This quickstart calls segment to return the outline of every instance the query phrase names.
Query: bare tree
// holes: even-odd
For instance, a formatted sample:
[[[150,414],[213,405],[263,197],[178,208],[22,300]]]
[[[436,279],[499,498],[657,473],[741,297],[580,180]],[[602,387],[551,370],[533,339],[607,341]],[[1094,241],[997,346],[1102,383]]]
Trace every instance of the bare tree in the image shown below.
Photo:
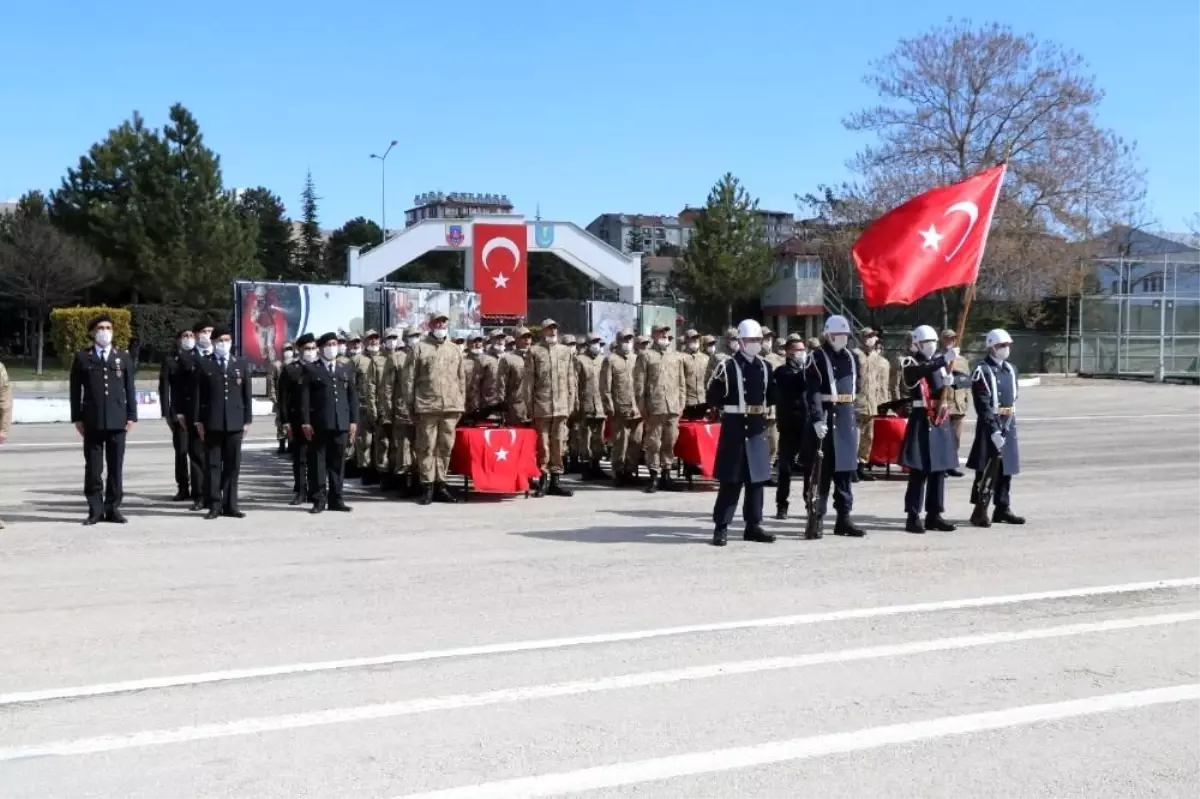
[[[1044,272],[1055,265],[1038,263],[1027,247],[1045,248],[1050,237],[1074,241],[1129,216],[1129,208],[1139,206],[1145,194],[1145,175],[1136,162],[1134,145],[1099,125],[1095,111],[1104,97],[1080,56],[999,23],[978,27],[967,21],[951,22],[914,38],[901,40],[892,52],[874,64],[865,82],[877,92],[881,104],[850,115],[843,123],[851,131],[876,134],[878,142],[861,150],[848,164],[862,179],[850,189],[861,205],[878,213],[935,185],[957,181],[1005,159],[1009,170],[984,264],[980,284],[1005,285],[1015,299],[1041,299],[1036,294],[1051,277]],[[1014,239],[1010,247],[1001,246],[1001,239]]]
[[[99,281],[101,274],[100,260],[89,248],[59,231],[44,217],[28,214],[18,214],[10,221],[5,234],[0,240],[0,294],[21,303],[35,318],[36,362],[37,373],[42,374],[45,330],[45,322],[53,308],[76,300],[84,290]]]

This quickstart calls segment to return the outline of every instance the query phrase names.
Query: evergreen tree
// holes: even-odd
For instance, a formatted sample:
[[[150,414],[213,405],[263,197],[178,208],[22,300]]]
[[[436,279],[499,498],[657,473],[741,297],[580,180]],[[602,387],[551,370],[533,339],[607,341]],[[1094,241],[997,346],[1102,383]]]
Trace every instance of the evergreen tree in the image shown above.
[[[306,175],[305,185],[302,194],[302,212],[300,233],[295,252],[296,273],[301,280],[312,282],[322,282],[327,279],[323,255],[324,243],[321,235],[318,217],[318,200],[311,170]]]
[[[331,280],[341,280],[346,278],[347,249],[352,246],[363,248],[377,246],[383,242],[383,232],[379,225],[372,221],[360,216],[350,220],[331,234],[325,246],[325,272]]]
[[[672,274],[672,284],[691,300],[697,315],[709,322],[732,325],[734,306],[747,301],[756,301],[771,279],[773,252],[765,237],[761,222],[756,213],[758,202],[749,195],[732,174],[727,173],[711,190],[704,207],[695,217],[695,229]]]
[[[265,277],[278,280],[293,280],[298,278],[294,270],[295,243],[293,239],[291,221],[287,218],[285,206],[280,198],[268,189],[261,186],[244,191],[237,201],[240,213],[257,231],[257,261]]]

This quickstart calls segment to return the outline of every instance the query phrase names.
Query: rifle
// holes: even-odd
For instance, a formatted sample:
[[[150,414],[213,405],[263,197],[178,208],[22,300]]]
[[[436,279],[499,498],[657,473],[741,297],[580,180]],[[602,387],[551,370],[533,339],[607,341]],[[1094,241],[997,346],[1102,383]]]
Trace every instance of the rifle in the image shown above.
[[[805,533],[805,539],[816,539],[822,537],[822,517],[819,511],[820,493],[820,484],[823,467],[825,440],[818,437],[804,496],[807,514]],[[828,428],[830,415],[826,410],[824,419]],[[833,431],[827,428],[827,436]]]
[[[974,502],[974,506],[971,517],[971,523],[978,526],[989,526],[987,512],[992,498],[1002,462],[1002,454],[998,452],[995,456],[990,457],[981,475],[972,488],[972,498]]]

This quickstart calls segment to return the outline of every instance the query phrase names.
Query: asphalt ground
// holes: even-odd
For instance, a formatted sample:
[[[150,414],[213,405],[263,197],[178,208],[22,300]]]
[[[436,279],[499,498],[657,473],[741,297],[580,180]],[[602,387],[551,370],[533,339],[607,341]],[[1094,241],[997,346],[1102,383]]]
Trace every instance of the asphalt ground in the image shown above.
[[[1023,472],[1014,483],[1014,508],[1029,524],[913,536],[902,531],[902,481],[856,484],[856,517],[870,531],[865,539],[800,540],[803,521],[770,522],[777,544],[745,544],[735,528],[726,549],[710,547],[712,491],[649,495],[584,484],[572,499],[486,499],[424,508],[355,491],[352,514],[314,517],[285,505],[290,479],[263,429],[247,449],[242,493],[247,519],[206,521],[166,499],[173,493],[172,454],[162,421],[137,426],[126,456],[127,525],[82,526],[82,453],[69,426],[18,426],[0,456],[0,605],[0,796],[397,796],[442,790],[481,796],[885,796],[1196,796],[1200,791],[1200,393],[1190,387],[1089,383],[1025,389],[1019,402]],[[949,487],[949,518],[966,523],[969,484],[955,479]]]

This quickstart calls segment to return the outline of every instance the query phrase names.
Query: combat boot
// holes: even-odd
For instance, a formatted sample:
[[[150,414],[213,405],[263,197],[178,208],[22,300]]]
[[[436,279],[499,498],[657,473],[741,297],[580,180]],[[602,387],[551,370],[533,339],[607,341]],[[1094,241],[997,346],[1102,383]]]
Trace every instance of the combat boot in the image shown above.
[[[788,517],[788,511],[789,505],[785,502],[777,504],[777,511],[775,517],[778,520],[786,520]]]
[[[743,537],[743,541],[763,543],[774,543],[776,540],[776,536],[767,532],[759,525],[749,525],[744,532]]]
[[[609,479],[609,475],[604,470],[599,459],[591,461],[587,476],[594,480],[605,480]]]
[[[970,519],[970,523],[974,526],[984,528],[990,527],[992,523],[988,516],[986,507],[981,507],[975,504]]]
[[[548,484],[547,474],[543,472],[536,481],[534,492],[534,496],[537,498],[545,497]]]
[[[804,537],[807,540],[817,540],[823,538],[823,516],[810,517],[806,525]]]
[[[361,481],[361,485],[365,487],[369,486],[378,485],[380,482],[380,476],[377,470],[373,468],[367,468],[362,472]]]
[[[998,506],[994,509],[991,522],[1018,525],[1025,525],[1025,518],[1012,513],[1009,506]]]
[[[557,474],[550,474],[549,483],[546,493],[552,496],[569,497],[573,497],[573,491],[562,486],[560,482],[561,475]]]
[[[834,530],[834,534],[843,536],[854,537],[865,537],[866,531],[854,523],[848,514],[839,513],[836,518]]]
[[[925,529],[936,531],[951,532],[957,529],[955,525],[948,522],[939,514],[927,514],[924,523]]]
[[[907,532],[915,534],[922,534],[927,531],[918,514],[912,513],[907,514],[905,529]]]
[[[655,470],[650,470],[649,473],[650,476],[649,483],[644,490],[644,492],[649,494],[656,493],[659,487],[659,473]]]
[[[860,463],[857,468],[857,476],[860,481],[865,482],[870,482],[876,480],[875,476],[866,471],[866,465]]]
[[[660,479],[660,489],[664,491],[673,492],[677,492],[682,490],[682,488],[674,479],[669,469],[662,471]]]
[[[717,526],[714,531],[713,538],[711,542],[712,546],[723,547],[727,545],[727,527],[723,526]]]
[[[457,500],[446,484],[440,481],[435,483],[434,488],[434,500],[446,504],[456,504]]]
[[[304,504],[306,498],[304,492],[294,492],[291,499],[289,503],[290,506],[298,506]]]
[[[282,455],[287,454],[288,450],[288,443],[286,439],[280,439],[278,445],[277,454]]]
[[[425,506],[432,504],[434,497],[434,486],[431,484],[425,484],[421,489],[421,494],[417,504]]]

